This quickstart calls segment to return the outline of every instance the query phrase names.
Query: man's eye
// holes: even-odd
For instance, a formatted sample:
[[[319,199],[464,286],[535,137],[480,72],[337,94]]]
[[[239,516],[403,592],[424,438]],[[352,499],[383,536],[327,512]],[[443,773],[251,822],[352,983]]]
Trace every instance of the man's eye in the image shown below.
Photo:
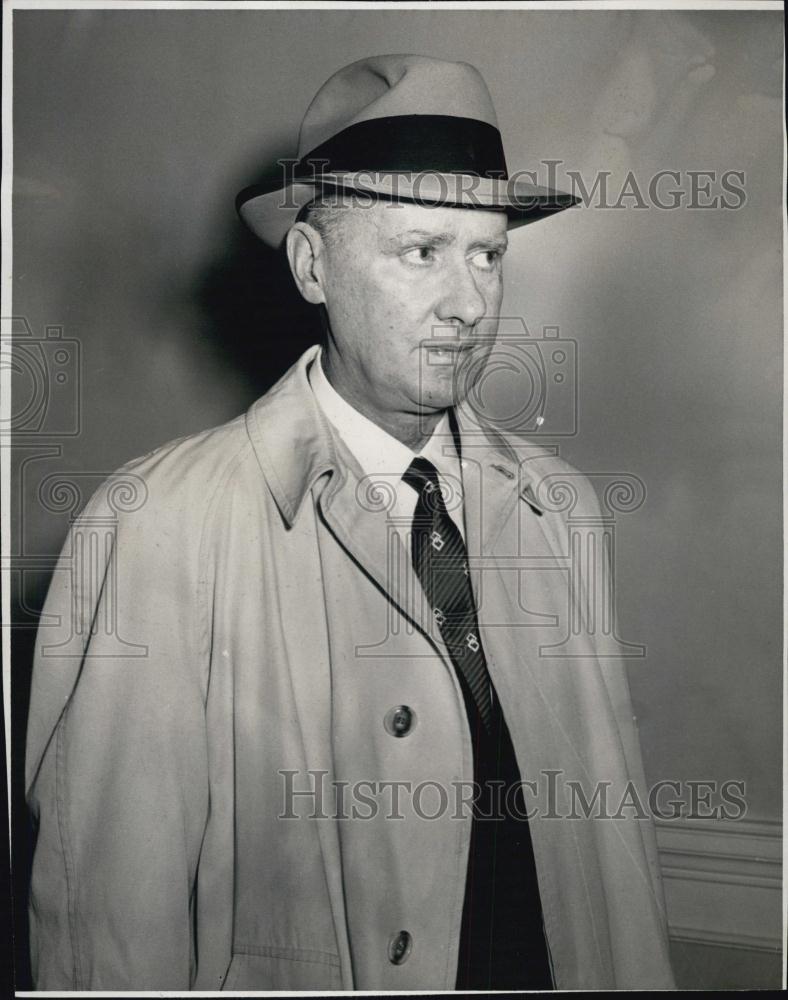
[[[410,263],[423,265],[434,262],[435,256],[435,252],[433,247],[427,246],[417,246],[409,249],[403,254],[403,258]]]
[[[490,271],[494,270],[503,255],[501,251],[495,250],[485,250],[474,255],[471,259],[474,265],[480,269]]]

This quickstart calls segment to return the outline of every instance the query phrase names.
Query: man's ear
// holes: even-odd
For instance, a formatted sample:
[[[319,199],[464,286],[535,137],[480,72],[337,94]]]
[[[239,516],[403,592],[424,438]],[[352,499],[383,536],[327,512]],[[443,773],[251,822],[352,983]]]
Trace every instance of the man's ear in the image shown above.
[[[322,237],[311,225],[299,221],[289,229],[286,239],[286,249],[290,268],[299,291],[305,300],[313,304],[325,304],[325,297],[323,289],[324,277],[321,259],[325,249]]]

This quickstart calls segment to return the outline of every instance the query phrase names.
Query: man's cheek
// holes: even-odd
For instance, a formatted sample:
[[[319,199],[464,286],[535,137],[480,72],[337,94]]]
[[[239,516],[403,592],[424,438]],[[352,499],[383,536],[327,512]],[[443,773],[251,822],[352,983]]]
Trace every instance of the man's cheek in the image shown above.
[[[502,276],[499,274],[493,277],[485,291],[486,308],[485,313],[487,317],[496,317],[499,315],[501,302],[503,297],[503,285]]]

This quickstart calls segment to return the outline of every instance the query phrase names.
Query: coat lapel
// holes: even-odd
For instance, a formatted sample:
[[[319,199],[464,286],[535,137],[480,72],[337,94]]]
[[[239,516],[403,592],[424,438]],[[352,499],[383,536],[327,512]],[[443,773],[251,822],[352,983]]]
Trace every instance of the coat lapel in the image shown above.
[[[463,475],[464,506],[467,548],[471,561],[484,568],[495,553],[496,543],[509,519],[516,513],[520,503],[525,502],[537,518],[541,518],[542,512],[536,500],[536,480],[529,467],[529,460],[535,451],[543,451],[523,442],[522,453],[518,455],[504,438],[491,427],[481,427],[469,413],[467,402],[456,409],[456,420],[459,433]],[[506,552],[503,557],[516,555]]]
[[[402,540],[411,526],[396,523],[389,513],[388,493],[364,476],[355,459],[338,437],[334,443],[343,470],[322,494],[320,500],[321,509],[329,526],[345,549],[409,621],[427,636],[439,652],[448,658],[448,653],[435,624],[430,606]]]

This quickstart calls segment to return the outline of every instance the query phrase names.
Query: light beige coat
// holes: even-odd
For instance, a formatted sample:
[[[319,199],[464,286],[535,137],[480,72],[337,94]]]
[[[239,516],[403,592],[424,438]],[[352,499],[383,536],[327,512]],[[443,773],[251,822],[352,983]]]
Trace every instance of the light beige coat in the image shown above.
[[[72,528],[48,596],[37,644],[27,748],[28,800],[40,823],[30,904],[34,976],[38,989],[451,989],[454,985],[470,827],[469,815],[420,820],[408,805],[404,821],[376,820],[345,841],[342,820],[310,817],[307,798],[295,807],[301,818],[283,820],[283,771],[322,771],[333,777],[452,782],[472,779],[471,749],[458,682],[411,573],[393,573],[386,511],[374,510],[352,460],[321,418],[305,377],[314,348],[241,418],[222,427],[166,445],[111,476]],[[550,655],[568,632],[569,613],[585,607],[584,581],[569,573],[566,512],[535,512],[551,476],[568,477],[578,493],[571,515],[599,515],[589,482],[543,449],[516,449],[495,433],[479,437],[461,414],[466,529],[488,665],[507,715],[522,774],[538,788],[531,828],[547,934],[557,985],[564,989],[672,987],[653,824],[624,812],[617,818],[568,818],[570,781],[580,782],[587,798],[604,781],[612,803],[634,782],[646,802],[639,745],[622,659],[597,658],[583,627],[575,638],[572,657]],[[408,739],[395,739],[384,729],[385,712],[400,702],[414,708],[418,722]],[[402,928],[412,934],[412,952],[401,966],[389,962],[388,941]],[[347,687],[349,673],[377,642],[357,690]],[[331,688],[340,666],[347,696],[338,704]],[[552,772],[552,809],[543,777]]]

